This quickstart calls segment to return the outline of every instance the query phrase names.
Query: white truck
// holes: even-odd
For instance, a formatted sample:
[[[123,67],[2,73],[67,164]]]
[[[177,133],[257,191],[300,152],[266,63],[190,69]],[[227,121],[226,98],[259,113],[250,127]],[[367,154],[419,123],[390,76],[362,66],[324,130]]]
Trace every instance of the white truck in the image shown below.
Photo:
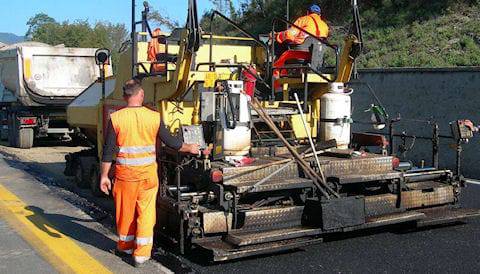
[[[71,139],[69,135],[72,131],[69,127],[66,120],[66,106],[84,90],[99,78],[99,71],[95,63],[95,48],[69,48],[62,46],[53,46],[36,42],[24,42],[0,47],[0,101],[1,137],[8,140],[10,146],[22,148],[32,148],[34,139],[48,136],[67,140]],[[112,70],[110,66],[106,69],[106,76],[112,75]]]

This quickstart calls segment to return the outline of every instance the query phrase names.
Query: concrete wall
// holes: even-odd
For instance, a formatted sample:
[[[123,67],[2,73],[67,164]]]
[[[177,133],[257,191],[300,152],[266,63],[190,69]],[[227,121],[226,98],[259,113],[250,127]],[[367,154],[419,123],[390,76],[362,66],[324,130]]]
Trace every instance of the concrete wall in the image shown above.
[[[467,67],[465,68],[415,69],[406,68],[392,69],[372,69],[360,70],[358,81],[369,83],[387,110],[391,117],[397,116],[399,112],[404,119],[434,119],[439,123],[441,135],[451,135],[450,131],[449,122],[459,119],[468,119],[480,124],[480,67]],[[357,121],[370,121],[370,114],[363,111],[376,101],[365,85],[353,84],[354,92],[352,96],[353,108],[353,118]],[[480,168],[476,167],[480,160],[480,134],[464,146],[463,169],[465,176],[480,179]],[[431,165],[431,142],[419,140],[417,139],[413,151],[407,155],[418,164],[423,158],[427,165]],[[445,139],[440,139],[440,166],[454,169],[455,165],[455,151],[451,146],[453,140]],[[398,130],[404,130],[409,134],[429,136],[432,132],[431,127],[426,124],[413,121],[404,121],[397,125]],[[364,124],[353,124],[353,131],[369,130],[373,131],[372,127]],[[400,140],[396,139],[398,145]]]

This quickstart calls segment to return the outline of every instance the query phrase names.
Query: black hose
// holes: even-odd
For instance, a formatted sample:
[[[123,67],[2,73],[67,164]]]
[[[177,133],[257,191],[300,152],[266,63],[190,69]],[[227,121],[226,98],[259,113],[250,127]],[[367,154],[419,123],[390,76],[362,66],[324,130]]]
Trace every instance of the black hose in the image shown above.
[[[227,109],[225,106],[225,113],[226,125],[228,129],[235,129],[236,127],[236,120],[233,102],[231,96],[230,87],[229,87],[227,82],[225,80],[222,84],[222,85],[227,96],[227,100],[230,108],[231,113],[232,123],[230,123],[230,119],[228,119]]]

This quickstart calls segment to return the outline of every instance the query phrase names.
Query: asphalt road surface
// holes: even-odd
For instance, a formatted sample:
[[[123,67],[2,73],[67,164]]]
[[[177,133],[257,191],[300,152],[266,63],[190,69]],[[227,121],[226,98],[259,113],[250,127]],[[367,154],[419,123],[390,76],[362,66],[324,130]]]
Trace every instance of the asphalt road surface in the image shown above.
[[[0,243],[2,244],[2,248],[0,252],[0,273],[11,273],[13,272],[27,274],[46,274],[55,272],[55,270],[42,258],[16,233],[0,218]]]
[[[0,154],[0,273],[140,273],[173,273],[158,263],[149,263],[140,270],[132,266],[131,260],[114,255],[117,237],[111,228],[113,221],[108,213],[102,210],[87,200],[48,181],[40,181],[28,166]]]
[[[470,219],[465,223],[420,230],[413,230],[406,227],[397,226],[378,230],[347,234],[340,237],[325,239],[324,243],[280,253],[254,257],[221,263],[207,263],[203,252],[195,252],[185,257],[181,257],[159,248],[154,256],[157,261],[177,273],[199,272],[204,273],[293,273],[338,272],[372,273],[381,272],[478,272],[480,268],[480,219]],[[31,150],[27,153],[15,153],[14,149],[0,146],[0,152],[14,157],[18,161],[25,162],[29,172],[42,181],[52,182],[85,197],[94,199],[87,192],[79,190],[72,186],[71,180],[64,177],[61,173],[63,162],[63,155],[73,148],[44,147]],[[463,192],[461,199],[461,204],[466,207],[480,208],[480,185],[470,184]],[[95,200],[108,210],[109,201]]]
[[[470,219],[465,223],[454,225],[434,227],[429,229],[413,230],[398,226],[381,230],[349,234],[331,239],[326,239],[326,242],[304,248],[272,255],[250,258],[218,264],[207,265],[200,263],[201,259],[192,257],[188,262],[190,268],[203,273],[211,272],[230,273],[286,273],[343,272],[367,273],[390,272],[469,273],[480,271],[480,219]],[[464,190],[461,200],[461,204],[466,207],[480,208],[480,185],[471,184]]]

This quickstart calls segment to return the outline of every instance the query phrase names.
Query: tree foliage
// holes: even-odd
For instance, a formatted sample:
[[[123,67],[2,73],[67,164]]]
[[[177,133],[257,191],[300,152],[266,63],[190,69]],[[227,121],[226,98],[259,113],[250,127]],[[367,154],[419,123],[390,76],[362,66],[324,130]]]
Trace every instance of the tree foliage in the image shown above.
[[[419,66],[429,67],[480,65],[480,0],[418,0],[414,1],[394,0],[359,0],[361,16],[364,32],[365,47],[364,53],[358,60],[360,67],[392,67]],[[101,22],[91,25],[85,20],[57,22],[46,14],[40,13],[31,18],[27,23],[28,27],[27,35],[29,39],[54,45],[61,44],[70,47],[105,47],[111,49],[114,65],[118,60],[118,50],[122,42],[128,39],[128,31],[124,25]],[[210,0],[215,8],[253,34],[268,34],[272,28],[272,20],[276,17],[285,17],[287,12],[286,0],[243,0],[239,2],[231,0]],[[292,21],[299,16],[304,15],[309,4],[318,3],[322,6],[322,15],[331,27],[330,43],[341,45],[351,23],[351,0],[290,0],[289,13]],[[164,13],[152,10],[149,18],[153,23],[171,29],[181,25]],[[241,35],[237,30],[216,16],[212,24],[214,34]],[[206,12],[201,19],[201,25],[205,31],[209,31],[211,12]],[[284,28],[283,24],[278,24],[276,30]]]
[[[428,67],[480,65],[480,0],[418,0],[414,1],[394,0],[358,0],[364,32],[365,52],[359,59],[359,67]],[[272,28],[272,22],[275,17],[281,17],[285,18],[287,13],[286,0],[243,0],[229,17],[247,30],[254,34],[262,34],[269,33]],[[349,29],[352,17],[351,10],[351,0],[290,0],[289,10],[291,22],[305,13],[308,6],[313,3],[320,4],[322,9],[322,17],[331,25],[331,42],[340,46],[343,42],[343,38]],[[235,29],[217,17],[213,23],[213,32],[217,34],[240,35]],[[201,21],[202,27],[208,31],[210,23],[209,16],[212,13],[206,12]],[[286,27],[278,23],[276,30]],[[228,0],[222,2],[233,2]]]
[[[117,65],[119,56],[118,51],[122,43],[128,39],[128,32],[124,24],[114,24],[107,22],[98,22],[94,25],[90,25],[87,20],[78,20],[71,23],[67,21],[59,23],[44,13],[33,16],[27,23],[29,27],[27,35],[30,40],[46,43],[52,45],[64,44],[67,47],[80,47],[107,48],[111,50],[112,54],[112,64]]]
[[[148,18],[149,22],[152,22],[157,25],[161,27],[161,26],[165,26],[167,29],[171,30],[180,26],[178,21],[177,21],[173,19],[167,15],[156,10],[151,10],[148,14]]]
[[[26,33],[26,37],[29,38],[33,33],[37,32],[38,28],[44,25],[56,23],[54,19],[51,17],[44,13],[40,13],[33,16],[35,17],[30,18],[27,22],[28,29]]]

